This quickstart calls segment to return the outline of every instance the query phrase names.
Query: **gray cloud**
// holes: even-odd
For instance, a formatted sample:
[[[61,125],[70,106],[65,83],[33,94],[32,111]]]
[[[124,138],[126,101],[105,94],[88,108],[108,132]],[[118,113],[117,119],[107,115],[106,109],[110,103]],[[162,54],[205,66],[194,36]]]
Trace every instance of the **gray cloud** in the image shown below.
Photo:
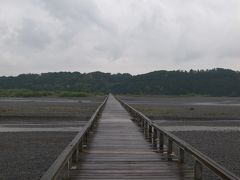
[[[181,1],[177,0],[104,0],[23,0],[19,1],[7,0],[0,0],[0,69],[1,75],[9,75],[27,72],[68,71],[78,71],[85,72],[98,70],[112,72],[121,72],[140,73],[160,69],[195,69],[219,67],[233,68],[239,70],[240,44],[240,0],[185,0]]]
[[[18,31],[18,35],[17,39],[19,40],[19,47],[34,48],[38,49],[40,50],[44,48],[52,41],[51,37],[48,33],[47,29],[43,29],[41,25],[39,25],[35,22],[33,20],[25,19],[24,19],[22,24],[22,28]]]

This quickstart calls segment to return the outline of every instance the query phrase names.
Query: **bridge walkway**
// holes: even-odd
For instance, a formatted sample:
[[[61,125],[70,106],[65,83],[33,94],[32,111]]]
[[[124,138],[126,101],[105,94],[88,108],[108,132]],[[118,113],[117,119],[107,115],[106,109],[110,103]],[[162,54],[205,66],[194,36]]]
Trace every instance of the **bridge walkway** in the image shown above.
[[[79,157],[79,163],[70,172],[70,180],[95,180],[99,179],[110,180],[136,179],[141,180],[153,179],[164,180],[187,180],[194,179],[193,169],[186,166],[175,161],[168,161],[166,157],[156,151],[151,147],[151,143],[147,142],[141,130],[131,119],[131,117],[118,101],[111,95],[110,95],[94,133],[88,138],[88,147],[83,151]]]

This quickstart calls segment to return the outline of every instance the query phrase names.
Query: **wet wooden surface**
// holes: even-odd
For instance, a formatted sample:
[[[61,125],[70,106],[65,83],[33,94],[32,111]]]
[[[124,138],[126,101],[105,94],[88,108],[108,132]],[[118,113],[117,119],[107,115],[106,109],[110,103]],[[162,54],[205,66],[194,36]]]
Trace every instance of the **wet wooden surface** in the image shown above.
[[[157,152],[152,148],[150,143],[146,141],[143,134],[138,126],[133,123],[130,116],[126,111],[114,97],[110,95],[108,101],[100,119],[97,128],[89,139],[89,145],[79,157],[79,162],[76,166],[70,173],[70,179],[75,180],[85,180],[92,179],[90,180],[103,179],[111,180],[124,179],[135,179],[144,180],[148,179],[171,180],[184,180],[193,179],[193,170],[175,161],[168,161],[166,157]]]

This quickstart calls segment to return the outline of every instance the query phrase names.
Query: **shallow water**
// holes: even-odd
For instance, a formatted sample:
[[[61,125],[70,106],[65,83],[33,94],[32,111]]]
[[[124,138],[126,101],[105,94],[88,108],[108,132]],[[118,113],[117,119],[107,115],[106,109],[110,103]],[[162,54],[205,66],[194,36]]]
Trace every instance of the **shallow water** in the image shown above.
[[[190,120],[186,121],[174,120],[155,120],[155,124],[156,123],[168,131],[215,131],[213,132],[219,131],[223,132],[236,131],[240,131],[240,120]]]
[[[81,130],[81,127],[65,127],[45,128],[46,127],[42,128],[41,127],[39,128],[29,128],[23,127],[25,128],[16,127],[12,128],[6,127],[0,127],[0,132],[77,132]]]
[[[80,131],[82,127],[83,125],[84,127],[85,122],[78,122],[74,121],[72,122],[63,122],[39,123],[12,123],[14,124],[6,123],[6,124],[4,123],[0,124],[0,132],[71,132]]]
[[[240,127],[226,126],[228,127],[216,126],[209,126],[211,127],[207,126],[160,126],[163,128],[168,131],[222,131],[226,132],[235,131],[240,131]]]
[[[135,100],[137,101],[126,100],[127,103],[137,105],[148,105],[146,104],[153,105],[175,105],[186,106],[190,105],[197,106],[240,106],[240,101],[239,99],[235,100],[223,100],[219,99],[214,101],[214,100],[195,100],[189,101],[185,100],[185,101],[175,99],[163,100],[165,99],[161,99],[157,100]]]
[[[222,102],[198,102],[196,103],[186,103],[186,105],[193,105],[208,106],[240,106],[240,103],[236,103]]]

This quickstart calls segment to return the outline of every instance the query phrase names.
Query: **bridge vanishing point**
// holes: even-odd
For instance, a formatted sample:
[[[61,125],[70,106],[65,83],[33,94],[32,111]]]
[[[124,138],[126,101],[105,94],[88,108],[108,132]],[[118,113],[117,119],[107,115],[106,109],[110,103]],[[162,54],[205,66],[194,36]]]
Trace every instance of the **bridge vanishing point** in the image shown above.
[[[182,140],[158,126],[141,113],[122,101],[114,97],[110,94],[99,107],[85,126],[59,156],[45,174],[42,176],[41,180],[60,180],[64,179],[79,180],[95,180],[99,179],[116,180],[130,179],[147,180],[188,180],[192,179],[203,180],[203,167],[208,169],[221,179],[232,180],[239,180],[239,178]],[[191,166],[185,162],[186,153],[193,158],[194,165]]]

